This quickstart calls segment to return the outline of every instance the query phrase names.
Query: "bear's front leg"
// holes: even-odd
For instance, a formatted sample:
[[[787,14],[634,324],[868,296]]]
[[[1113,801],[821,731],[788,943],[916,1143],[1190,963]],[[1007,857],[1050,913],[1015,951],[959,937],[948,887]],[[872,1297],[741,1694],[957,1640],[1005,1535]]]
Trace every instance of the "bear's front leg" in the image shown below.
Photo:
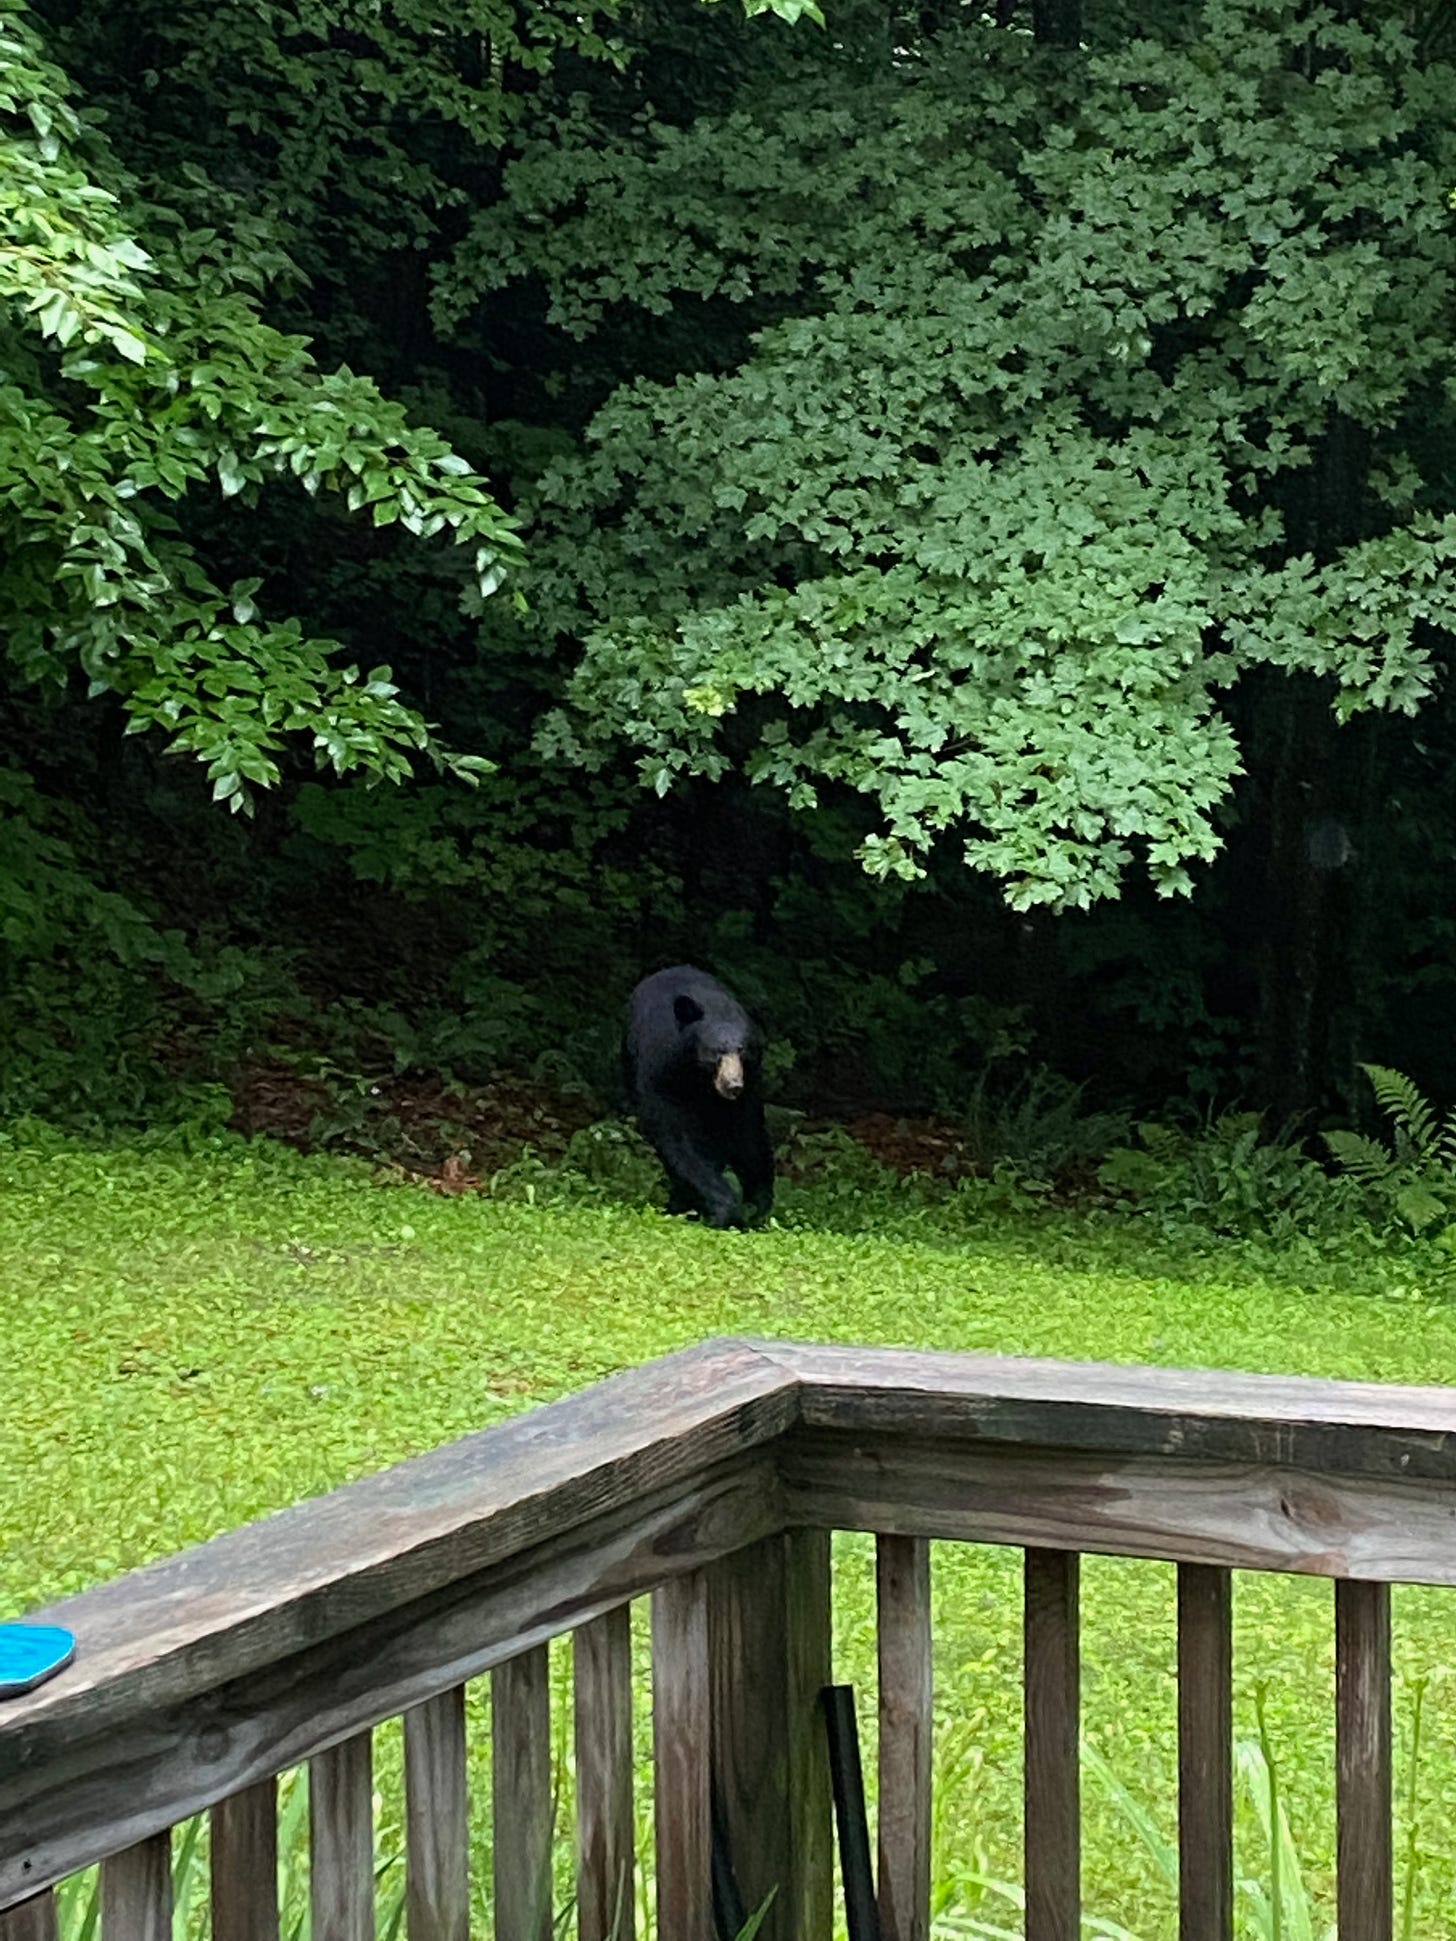
[[[767,1130],[762,1104],[755,1100],[744,1106],[746,1116],[740,1146],[740,1157],[736,1168],[745,1199],[755,1215],[760,1219],[767,1218],[772,1211],[774,1196],[774,1154]]]
[[[728,1182],[721,1167],[700,1150],[691,1132],[679,1125],[661,1124],[654,1127],[650,1138],[668,1174],[670,1186],[669,1211],[685,1211],[697,1206],[709,1226],[721,1229],[741,1224],[742,1217],[738,1197]]]
[[[702,1214],[704,1210],[697,1195],[689,1185],[672,1172],[668,1172],[669,1195],[666,1211],[671,1217],[689,1214]]]

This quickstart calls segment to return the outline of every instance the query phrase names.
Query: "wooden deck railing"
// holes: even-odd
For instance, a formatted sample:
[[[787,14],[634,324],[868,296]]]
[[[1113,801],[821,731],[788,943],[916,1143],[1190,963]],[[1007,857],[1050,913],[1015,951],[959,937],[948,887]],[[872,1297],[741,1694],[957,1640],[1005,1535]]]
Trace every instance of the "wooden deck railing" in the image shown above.
[[[103,1941],[171,1941],[169,1829],[210,1808],[213,1930],[218,1941],[277,1941],[275,1775],[309,1762],[313,1941],[371,1941],[374,1919],[371,1728],[404,1715],[408,1941],[467,1941],[471,1902],[464,1682],[490,1673],[496,1941],[545,1941],[553,1808],[546,1641],[573,1633],[580,1941],[632,1941],[634,1821],[629,1601],[650,1596],[657,1934],[661,1941],[711,1941],[712,1808],[749,1908],[775,1889],[765,1941],[825,1941],[832,1928],[832,1837],[820,1691],[830,1680],[830,1532],[871,1531],[878,1537],[878,1894],[885,1941],[924,1941],[928,1932],[931,1702],[928,1540],[959,1538],[1025,1549],[1025,1832],[1028,1941],[1075,1941],[1079,1926],[1078,1559],[1082,1551],[1157,1558],[1177,1563],[1182,1941],[1228,1941],[1233,1928],[1230,1572],[1242,1568],[1317,1574],[1335,1580],[1339,1920],[1346,1941],[1390,1941],[1392,1926],[1389,1583],[1456,1583],[1456,1399],[1445,1392],[1217,1374],[721,1342],[651,1365],[71,1599],[43,1614],[77,1633],[77,1660],[53,1682],[0,1708],[0,1941],[53,1941],[55,1883],[100,1861]]]

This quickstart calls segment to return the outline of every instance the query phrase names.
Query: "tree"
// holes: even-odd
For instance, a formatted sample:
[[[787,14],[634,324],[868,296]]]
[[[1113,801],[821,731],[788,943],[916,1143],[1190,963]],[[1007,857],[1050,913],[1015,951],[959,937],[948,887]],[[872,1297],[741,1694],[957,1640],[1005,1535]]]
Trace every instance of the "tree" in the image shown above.
[[[80,667],[93,692],[119,695],[133,730],[154,727],[206,763],[218,798],[242,805],[251,787],[276,781],[283,738],[304,735],[322,766],[399,777],[419,750],[467,776],[473,761],[440,751],[419,714],[401,701],[387,670],[338,665],[338,643],[309,634],[298,620],[261,613],[254,580],[219,586],[178,515],[189,494],[247,500],[295,481],[304,494],[334,494],[379,526],[396,522],[424,539],[441,533],[471,552],[476,594],[491,593],[521,549],[512,525],[464,460],[351,371],[320,372],[301,338],[278,333],[260,317],[258,296],[285,266],[266,227],[237,219],[230,236],[185,224],[177,210],[145,201],[96,128],[79,115],[27,16],[9,3],[0,15],[5,131],[0,339],[8,379],[0,389],[0,622],[14,674],[63,689]]]
[[[320,369],[305,338],[268,322],[269,306],[344,308],[333,334],[358,344],[368,335],[350,309],[367,263],[381,277],[400,247],[431,247],[519,112],[525,88],[563,48],[591,61],[614,56],[597,10],[472,0],[379,13],[344,0],[305,16],[281,4],[248,10],[136,4],[57,14],[51,32],[89,78],[104,113],[81,109],[22,0],[0,0],[0,353],[7,379],[0,387],[0,621],[13,673],[62,688],[79,664],[93,692],[120,696],[132,731],[153,727],[206,762],[218,797],[237,807],[278,777],[278,751],[291,733],[311,741],[319,766],[399,780],[419,752],[467,780],[483,763],[443,751],[382,666],[364,673],[297,617],[267,614],[257,577],[217,584],[207,517],[220,500],[249,508],[270,488],[298,521],[296,493],[336,500],[363,520],[466,549],[463,604],[474,615],[521,555],[516,530],[471,464],[350,368]],[[818,10],[803,0],[755,0],[790,16]]]
[[[505,177],[503,203],[478,217],[468,261],[487,287],[527,274],[546,281],[552,322],[586,339],[629,306],[655,313],[743,305],[758,333],[727,366],[619,386],[590,423],[581,452],[548,468],[532,503],[534,623],[561,653],[582,642],[564,704],[541,733],[551,755],[592,764],[626,743],[650,787],[738,768],[803,807],[843,784],[869,798],[879,817],[861,852],[871,871],[912,877],[946,836],[1018,906],[1079,907],[1116,893],[1136,859],[1163,893],[1188,890],[1191,864],[1211,858],[1241,758],[1227,699],[1253,668],[1318,678],[1338,719],[1369,708],[1413,713],[1432,690],[1435,641],[1454,627],[1452,483],[1437,454],[1450,430],[1452,72],[1420,62],[1402,28],[1252,0],[1209,0],[1196,22],[1152,16],[1140,34],[1083,59],[982,20],[889,62],[846,45],[768,88],[759,74],[730,113],[669,126],[644,111],[624,135],[582,102],[556,103]]]

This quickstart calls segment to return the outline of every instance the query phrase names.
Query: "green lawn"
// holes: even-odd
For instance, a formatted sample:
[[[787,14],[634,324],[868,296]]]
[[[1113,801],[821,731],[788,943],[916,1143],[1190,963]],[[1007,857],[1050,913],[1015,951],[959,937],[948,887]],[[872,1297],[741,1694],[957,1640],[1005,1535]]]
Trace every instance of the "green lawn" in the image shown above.
[[[1131,1228],[1053,1220],[992,1221],[969,1202],[924,1206],[911,1195],[842,1181],[784,1193],[779,1227],[754,1234],[712,1234],[621,1203],[535,1205],[440,1197],[264,1147],[102,1152],[50,1141],[0,1146],[0,1270],[13,1317],[13,1350],[0,1374],[0,1606],[13,1613],[668,1350],[720,1332],[1435,1382],[1456,1367],[1456,1306],[1400,1286],[1388,1266],[1347,1267],[1343,1288],[1282,1282],[1238,1250],[1145,1241]],[[1013,1553],[940,1545],[935,1556],[940,1805],[936,1878],[951,1900],[942,1933],[975,1904],[975,1874],[1017,1874],[1019,1590]],[[1238,1582],[1239,1731],[1252,1732],[1255,1682],[1269,1680],[1267,1715],[1301,1859],[1326,1909],[1333,1856],[1330,1593],[1326,1584],[1247,1575]],[[1163,1566],[1090,1559],[1085,1570],[1086,1732],[1133,1794],[1172,1832],[1172,1570]],[[1403,1785],[1413,1679],[1430,1679],[1414,1826],[1421,1860],[1413,1934],[1444,1936],[1456,1878],[1456,1606],[1444,1594],[1397,1594],[1397,1759]],[[1086,1813],[1087,1905],[1150,1941],[1174,1925],[1172,1894],[1104,1786],[1089,1776]],[[867,1545],[846,1540],[837,1581],[837,1672],[866,1690],[874,1662]],[[1241,1819],[1241,1871],[1267,1872],[1252,1813]],[[982,1915],[1019,1925],[993,1900]]]

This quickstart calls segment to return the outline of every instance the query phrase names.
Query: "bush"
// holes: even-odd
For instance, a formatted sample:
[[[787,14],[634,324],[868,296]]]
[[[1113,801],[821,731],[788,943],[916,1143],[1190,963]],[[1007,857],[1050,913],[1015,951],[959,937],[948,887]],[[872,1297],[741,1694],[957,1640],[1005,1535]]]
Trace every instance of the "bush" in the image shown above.
[[[1225,1113],[1199,1130],[1187,1131],[1148,1121],[1138,1126],[1140,1145],[1114,1147],[1098,1169],[1098,1182],[1108,1192],[1130,1200],[1143,1211],[1169,1222],[1200,1226],[1213,1233],[1239,1237],[1266,1236],[1274,1240],[1337,1238],[1368,1231],[1366,1197],[1354,1181],[1333,1179],[1295,1143],[1265,1139],[1261,1113]]]
[[[1418,1235],[1438,1226],[1456,1245],[1456,1108],[1443,1120],[1409,1077],[1379,1065],[1363,1064],[1379,1104],[1392,1119],[1394,1131],[1392,1148],[1352,1131],[1331,1131],[1324,1135],[1326,1145],[1349,1176],[1366,1188],[1384,1211],[1388,1222],[1399,1221]]]

